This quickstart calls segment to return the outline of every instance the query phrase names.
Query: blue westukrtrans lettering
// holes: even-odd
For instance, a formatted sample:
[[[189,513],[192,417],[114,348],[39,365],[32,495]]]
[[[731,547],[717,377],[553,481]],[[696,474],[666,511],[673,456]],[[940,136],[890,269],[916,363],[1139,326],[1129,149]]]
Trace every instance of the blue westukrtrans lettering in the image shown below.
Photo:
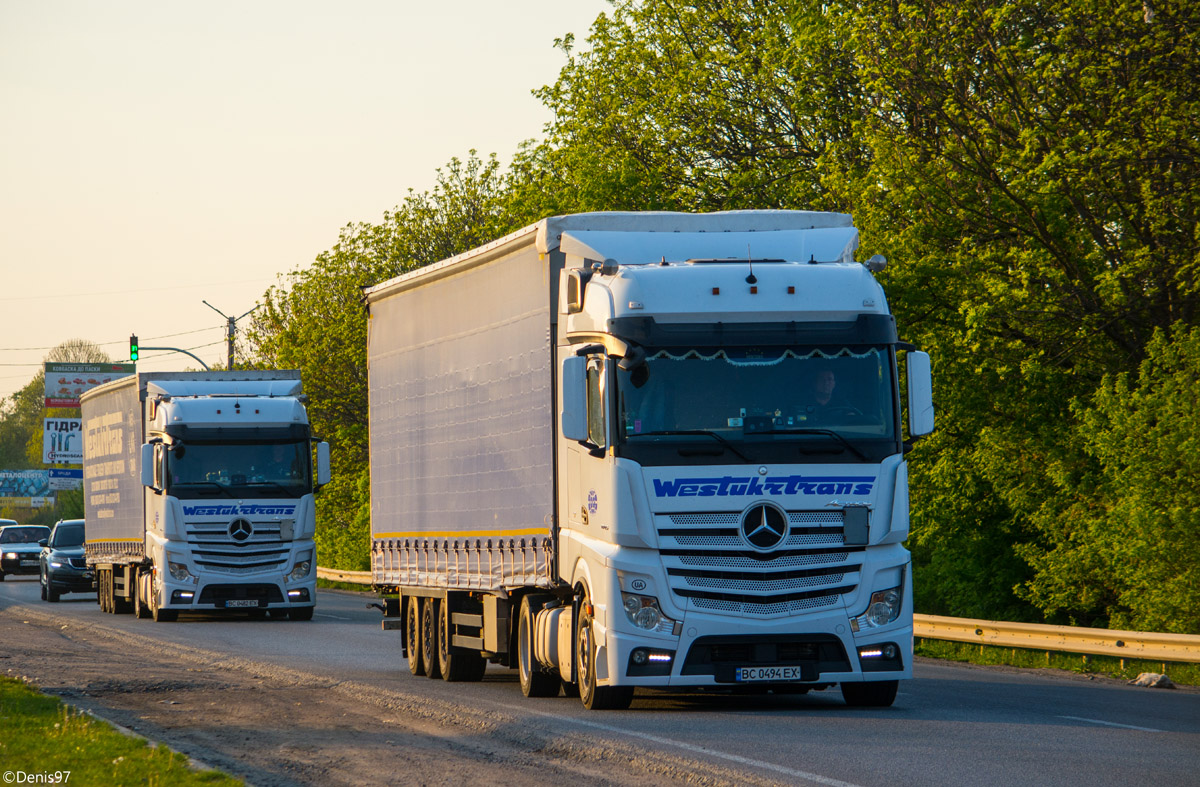
[[[707,497],[748,496],[815,495],[871,495],[875,477],[838,477],[793,475],[769,478],[724,476],[719,478],[700,478],[652,479],[656,497]]]
[[[183,505],[184,516],[222,516],[243,515],[247,516],[258,515],[267,516],[271,515],[288,516],[293,515],[296,509],[296,505],[265,505],[261,504],[229,505],[205,504],[207,505]]]

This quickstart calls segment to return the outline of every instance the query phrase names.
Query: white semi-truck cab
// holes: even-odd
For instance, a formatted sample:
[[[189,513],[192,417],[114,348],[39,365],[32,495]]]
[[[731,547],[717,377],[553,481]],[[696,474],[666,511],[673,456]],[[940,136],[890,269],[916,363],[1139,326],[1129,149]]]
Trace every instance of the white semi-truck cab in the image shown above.
[[[828,225],[803,231],[685,233],[648,240],[633,233],[563,233],[564,252],[585,261],[562,276],[560,334],[561,391],[559,572],[584,599],[586,642],[576,647],[580,668],[593,651],[596,676],[579,678],[622,702],[629,686],[839,685],[851,704],[890,705],[900,679],[911,677],[912,610],[907,478],[897,352],[906,350],[908,439],[933,431],[929,357],[900,342],[883,291],[872,274],[884,261],[854,262],[857,234],[846,215],[809,214]]]
[[[91,412],[85,411],[85,474],[89,495],[87,556],[98,569],[100,605],[110,612],[132,609],[140,616],[172,621],[180,612],[259,611],[300,620],[311,619],[315,603],[316,561],[314,488],[329,481],[328,444],[317,443],[315,456],[298,374],[273,372],[218,373],[143,373],[137,385],[116,381],[107,399],[104,390],[90,400]],[[108,448],[123,449],[127,442],[136,462],[115,461],[104,453]],[[133,467],[138,468],[136,493],[125,488]]]

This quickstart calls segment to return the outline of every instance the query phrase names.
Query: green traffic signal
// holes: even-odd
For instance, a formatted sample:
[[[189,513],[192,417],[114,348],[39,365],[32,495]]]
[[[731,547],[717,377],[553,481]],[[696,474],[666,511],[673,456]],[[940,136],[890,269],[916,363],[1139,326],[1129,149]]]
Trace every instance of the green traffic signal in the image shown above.
[[[137,361],[139,357],[139,347],[137,335],[130,335],[130,341],[129,356],[131,361]]]

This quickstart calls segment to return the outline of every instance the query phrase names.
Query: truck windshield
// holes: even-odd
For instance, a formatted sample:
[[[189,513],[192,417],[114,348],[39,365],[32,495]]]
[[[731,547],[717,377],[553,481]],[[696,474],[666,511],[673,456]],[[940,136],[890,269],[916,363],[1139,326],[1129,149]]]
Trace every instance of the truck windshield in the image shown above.
[[[167,493],[183,499],[222,497],[249,498],[296,498],[312,491],[309,446],[307,441],[286,441],[262,443],[188,441],[181,450],[175,448],[167,452]]]
[[[683,455],[690,464],[757,462],[875,462],[900,450],[892,356],[888,346],[872,347],[774,348],[648,348],[645,368],[617,373],[617,453],[648,465],[679,464]]]

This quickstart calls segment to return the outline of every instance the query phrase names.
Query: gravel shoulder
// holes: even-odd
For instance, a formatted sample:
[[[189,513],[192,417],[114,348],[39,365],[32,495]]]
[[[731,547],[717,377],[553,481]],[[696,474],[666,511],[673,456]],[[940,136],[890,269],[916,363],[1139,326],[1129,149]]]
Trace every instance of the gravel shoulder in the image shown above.
[[[342,682],[220,653],[168,644],[151,638],[108,629],[100,622],[79,622],[26,606],[11,606],[0,612],[0,672],[29,681],[44,691],[216,768],[261,786],[394,784],[417,785],[478,781],[496,785],[561,785],[575,780],[597,785],[734,785],[778,783],[750,772],[730,769],[569,730],[556,729],[553,716],[523,719],[425,697],[418,692],[385,690],[350,681]],[[69,754],[65,753],[61,767],[69,767]]]

